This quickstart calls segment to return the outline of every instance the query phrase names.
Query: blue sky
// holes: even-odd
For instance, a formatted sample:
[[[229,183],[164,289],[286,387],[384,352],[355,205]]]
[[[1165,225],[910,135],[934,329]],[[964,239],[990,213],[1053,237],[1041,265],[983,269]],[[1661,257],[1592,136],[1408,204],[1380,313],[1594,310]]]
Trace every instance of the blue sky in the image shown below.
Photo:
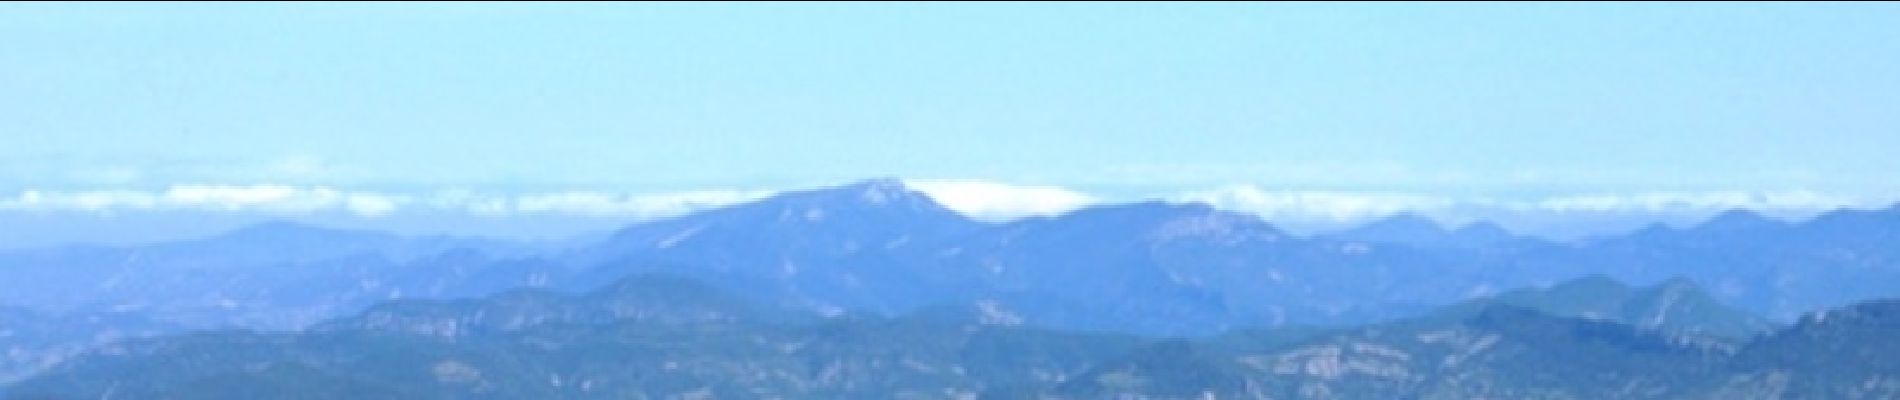
[[[178,185],[277,185],[387,191],[489,190],[740,191],[807,187],[878,176],[967,180],[1068,188],[1099,197],[1155,196],[1236,187],[1470,197],[1569,194],[1767,192],[1888,199],[1900,176],[1900,4],[1845,4],[1126,4],[6,4],[0,14],[0,189],[23,190],[167,190]]]

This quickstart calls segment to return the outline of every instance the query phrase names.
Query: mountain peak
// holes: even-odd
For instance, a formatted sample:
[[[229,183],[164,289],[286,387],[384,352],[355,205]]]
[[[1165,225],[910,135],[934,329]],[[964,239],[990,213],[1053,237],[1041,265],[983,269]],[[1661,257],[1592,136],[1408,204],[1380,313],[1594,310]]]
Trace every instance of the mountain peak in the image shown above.
[[[1254,215],[1220,210],[1204,203],[1184,202],[1146,201],[1135,203],[1085,208],[1057,217],[1073,228],[1099,232],[1115,231],[1117,227],[1141,227],[1134,230],[1145,232],[1149,239],[1170,240],[1188,238],[1217,239],[1224,242],[1232,242],[1249,239],[1275,240],[1283,235],[1279,230]]]
[[[1515,236],[1512,232],[1495,223],[1488,221],[1477,221],[1458,228],[1453,232],[1461,236],[1492,238],[1506,237]]]
[[[1684,231],[1661,222],[1651,222],[1626,234],[1618,236],[1611,236],[1603,238],[1609,241],[1618,241],[1627,242],[1636,241],[1642,239],[1658,239],[1671,238],[1679,235]]]
[[[1199,202],[1174,202],[1158,200],[1149,200],[1129,204],[1122,206],[1109,206],[1096,208],[1117,208],[1125,210],[1132,210],[1137,212],[1156,213],[1191,214],[1199,214],[1215,212],[1215,208],[1208,204]]]
[[[1213,219],[1230,223],[1265,223],[1249,215],[1219,210],[1205,203],[1189,202],[1184,203],[1153,200],[1134,203],[1088,207],[1073,211],[1057,218],[1068,219],[1087,219],[1113,221],[1130,226],[1148,226],[1166,224],[1172,221]]]
[[[1393,228],[1401,228],[1411,230],[1443,230],[1443,226],[1431,219],[1417,213],[1411,212],[1400,212],[1372,222],[1366,225]]]
[[[968,222],[966,217],[944,206],[922,192],[915,190],[896,178],[877,178],[842,185],[784,192],[759,200],[677,217],[670,220],[672,224],[701,225],[715,221],[723,221],[736,224],[754,224],[767,222],[816,223],[835,223],[879,225],[883,224],[910,225],[914,223],[957,223]]]
[[[1745,338],[1767,332],[1772,326],[1758,317],[1729,307],[1710,296],[1688,279],[1673,278],[1651,286],[1635,287],[1601,274],[1593,274],[1558,283],[1542,289],[1522,289],[1452,307],[1442,314],[1455,317],[1478,314],[1484,307],[1497,306],[1518,307],[1558,317],[1606,320],[1650,330],[1706,334],[1729,338]]]
[[[893,178],[876,178],[846,186],[850,191],[856,191],[860,200],[866,203],[875,204],[882,204],[895,201],[935,201],[919,191],[914,190],[900,180]]]
[[[1600,274],[1591,274],[1579,278],[1559,283],[1550,287],[1547,292],[1572,292],[1597,297],[1606,297],[1610,294],[1623,292],[1633,289],[1627,285],[1606,275]]]
[[[606,249],[649,248],[672,248],[688,240],[725,248],[739,242],[772,244],[799,243],[795,246],[787,244],[778,250],[802,247],[834,249],[856,248],[938,236],[979,228],[980,224],[942,205],[926,195],[893,178],[880,178],[831,187],[785,192],[761,200],[679,216],[666,220],[632,225],[620,230],[602,246]]]
[[[1802,317],[1795,327],[1810,330],[1818,327],[1829,326],[1837,327],[1850,326],[1876,327],[1890,329],[1900,325],[1900,299],[1877,299],[1854,304],[1839,308],[1813,312]]]
[[[799,191],[788,192],[767,200],[789,200],[800,203],[839,205],[845,204],[878,207],[891,206],[907,207],[923,209],[946,209],[926,194],[912,188],[898,178],[875,178],[838,186]]]
[[[1127,222],[1146,221],[1153,223],[1181,217],[1206,215],[1219,212],[1210,206],[1202,203],[1180,203],[1155,200],[1130,203],[1102,205],[1082,208],[1052,218],[1057,219],[1108,219]]]
[[[1421,215],[1410,212],[1401,212],[1332,234],[1333,237],[1346,240],[1379,243],[1398,243],[1417,246],[1441,246],[1450,242],[1452,232],[1448,231],[1439,223]]]
[[[1703,333],[1734,338],[1744,338],[1766,333],[1772,329],[1772,325],[1759,317],[1730,307],[1716,299],[1689,278],[1677,276],[1634,291],[1622,307],[1626,323],[1650,329],[1662,328],[1685,332]]]
[[[1695,229],[1701,231],[1723,231],[1728,232],[1786,226],[1783,222],[1768,218],[1757,212],[1745,209],[1734,209],[1722,212],[1697,225]]]
[[[841,186],[841,188],[848,188],[867,191],[902,192],[910,190],[908,186],[902,179],[893,177],[879,177],[862,180]]]

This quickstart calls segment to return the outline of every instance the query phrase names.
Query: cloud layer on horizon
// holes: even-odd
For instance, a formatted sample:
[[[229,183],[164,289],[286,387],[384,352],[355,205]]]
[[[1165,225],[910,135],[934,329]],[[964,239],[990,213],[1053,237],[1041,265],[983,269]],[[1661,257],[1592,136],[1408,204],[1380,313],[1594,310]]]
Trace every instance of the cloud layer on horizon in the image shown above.
[[[1605,213],[1658,214],[1685,212],[1693,213],[1741,209],[1775,213],[1805,213],[1847,208],[1881,207],[1886,204],[1870,198],[1832,194],[1806,190],[1764,191],[1650,191],[1626,193],[1598,193],[1558,195],[1526,199],[1505,199],[1485,197],[1458,197],[1395,192],[1375,192],[1272,190],[1256,185],[1242,184],[1185,193],[1170,198],[1170,200],[1207,203],[1221,208],[1258,214],[1270,220],[1278,218],[1322,219],[1338,222],[1351,222],[1406,212],[1429,214],[1451,214],[1484,211],[1496,213],[1599,214]]]
[[[958,179],[924,180],[904,180],[905,185],[925,194],[945,207],[979,220],[994,221],[1010,220],[1024,217],[1056,215],[1099,202],[1097,197],[1071,189],[1055,186],[1019,185],[980,180]]]
[[[519,216],[552,215],[641,219],[662,218],[769,197],[778,191],[721,189],[636,193],[581,190],[517,193],[486,193],[464,190],[406,193],[278,184],[181,184],[154,190],[63,190],[25,189],[10,196],[0,195],[0,210],[27,211],[70,211],[104,213],[179,210],[289,214],[342,212],[366,218],[411,211],[454,212],[480,216]],[[1276,190],[1257,185],[1240,184],[1154,196],[1169,201],[1206,203],[1222,209],[1257,214],[1270,221],[1347,224],[1409,211],[1449,219],[1483,219],[1508,214],[1563,216],[1567,215],[1705,213],[1731,209],[1746,209],[1783,214],[1809,213],[1844,208],[1885,207],[1878,199],[1799,190],[1777,191],[1700,191],[1573,194],[1526,199],[1467,198],[1401,192]],[[946,207],[982,221],[1005,221],[1024,217],[1054,215],[1109,201],[1096,195],[1059,186],[1014,184],[976,179],[906,179],[904,184],[935,199]]]
[[[141,211],[190,210],[217,212],[258,212],[276,214],[301,214],[339,211],[363,217],[377,217],[407,210],[424,209],[432,211],[460,212],[482,216],[553,214],[606,217],[658,218],[758,199],[771,195],[774,191],[708,190],[635,194],[588,191],[568,191],[513,194],[489,194],[463,190],[448,190],[425,194],[414,194],[340,189],[327,186],[305,186],[273,184],[232,185],[187,184],[173,185],[161,190],[85,190],[71,191],[28,189],[9,197],[0,197],[0,210],[43,211],[72,211],[106,213]]]

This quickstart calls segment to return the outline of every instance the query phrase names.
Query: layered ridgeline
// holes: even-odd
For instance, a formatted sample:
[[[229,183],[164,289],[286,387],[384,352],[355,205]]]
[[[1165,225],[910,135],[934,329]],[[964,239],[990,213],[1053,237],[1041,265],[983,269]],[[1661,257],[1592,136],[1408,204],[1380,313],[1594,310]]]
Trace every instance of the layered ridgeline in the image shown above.
[[[208,238],[138,246],[70,246],[0,253],[0,303],[52,313],[136,313],[190,327],[232,326],[283,330],[358,311],[370,303],[405,296],[481,295],[465,289],[486,286],[463,278],[473,270],[500,268],[490,254],[519,254],[528,251],[520,246],[479,239],[451,237],[406,237],[372,231],[323,228],[283,222],[258,224]],[[512,280],[495,284],[503,288],[521,284]]]
[[[1511,306],[1554,315],[1613,322],[1646,330],[1737,339],[1746,339],[1771,332],[1776,326],[1763,318],[1731,308],[1715,299],[1694,283],[1678,277],[1649,287],[1631,287],[1604,276],[1596,275],[1565,282],[1545,288],[1521,289],[1455,304],[1426,315],[1426,319],[1451,320],[1471,317],[1497,305]]]
[[[306,396],[310,398],[639,398],[649,394],[709,398],[852,397],[905,393],[912,388],[928,388],[911,394],[935,399],[973,391],[988,382],[1028,385],[1052,382],[1107,355],[1137,347],[1138,339],[1110,336],[1062,334],[1000,325],[984,325],[977,310],[944,308],[903,318],[851,315],[825,317],[749,303],[689,280],[639,275],[579,297],[526,288],[475,301],[397,301],[296,334],[213,333],[121,342],[6,390],[18,398],[95,397],[110,394],[131,398],[218,398]]]
[[[1204,205],[1154,202],[1089,207],[1060,215],[996,224],[974,223],[890,179],[834,188],[790,193],[756,202],[626,228],[599,246],[565,257],[565,264],[583,271],[555,281],[557,286],[579,291],[628,273],[660,272],[697,278],[765,302],[829,312],[856,311],[898,313],[933,304],[991,303],[1031,324],[1061,328],[1153,334],[1213,334],[1232,328],[1289,324],[1353,324],[1400,316],[1502,290],[1540,286],[1594,274],[1648,286],[1678,277],[1710,288],[1711,297],[1784,322],[1804,312],[1900,292],[1900,209],[1832,212],[1800,224],[1780,223],[1749,212],[1730,212],[1688,229],[1656,228],[1580,244],[1555,243],[1511,234],[1483,222],[1452,231],[1406,214],[1342,234],[1307,237],[1290,236],[1252,215],[1217,210]]]
[[[1242,328],[1296,325],[1346,326],[1424,313],[1441,306],[1514,289],[1540,287],[1595,274],[1638,285],[1696,285],[1708,291],[1687,297],[1734,305],[1743,311],[1786,322],[1805,312],[1900,293],[1900,209],[1832,212],[1802,223],[1783,223],[1738,210],[1685,229],[1659,227],[1583,243],[1556,243],[1516,235],[1482,222],[1453,230],[1416,216],[1400,215],[1355,230],[1311,237],[1292,236],[1251,215],[1218,210],[1204,205],[1151,202],[1090,207],[1059,215],[999,223],[974,222],[894,180],[875,180],[837,187],[785,193],[768,199],[628,226],[597,242],[557,251],[469,238],[400,236],[272,222],[201,240],[119,247],[78,246],[0,253],[0,303],[52,315],[137,315],[168,330],[224,327],[298,329],[390,299],[469,298],[527,286],[580,294],[630,275],[658,273],[691,278],[760,304],[827,315],[854,313],[900,315],[939,305],[979,305],[993,319],[1037,327],[1128,334],[1205,336]],[[12,347],[0,370],[31,370],[70,353],[69,343]],[[1644,312],[1596,307],[1594,318],[1665,328],[1695,311]],[[1762,330],[1752,322],[1708,331],[1732,337]],[[1666,290],[1642,296],[1636,297],[1679,298]],[[100,327],[121,332],[146,332],[134,327]]]
[[[201,240],[126,247],[77,246],[0,253],[0,304],[56,313],[134,312],[185,326],[290,329],[353,312],[380,299],[476,297],[515,287],[548,287],[572,291],[590,290],[632,273],[661,273],[694,278],[761,302],[831,313],[851,311],[895,314],[937,304],[993,303],[1030,323],[1052,327],[1158,334],[1212,334],[1231,328],[1288,324],[1353,324],[1404,315],[1482,295],[1594,275],[1645,285],[1679,277],[1709,288],[1712,296],[1751,312],[1788,322],[1800,313],[1879,296],[1900,295],[1900,209],[1833,212],[1793,225],[1737,210],[1686,230],[1659,227],[1576,245],[1517,236],[1484,222],[1453,230],[1414,215],[1401,215],[1346,232],[1312,237],[1290,236],[1252,215],[1217,210],[1204,205],[1152,202],[1091,207],[1064,214],[997,224],[974,222],[894,180],[876,180],[838,187],[787,193],[754,202],[628,226],[598,243],[567,250],[538,250],[474,238],[409,237],[272,222]]]
[[[15,381],[94,346],[126,338],[144,337],[214,327],[240,327],[256,329],[289,329],[361,310],[370,304],[402,296],[480,295],[521,284],[516,279],[484,282],[476,271],[503,268],[511,263],[496,261],[477,247],[498,254],[524,251],[518,247],[480,240],[442,237],[407,238],[375,232],[327,229],[284,223],[267,223],[200,240],[127,247],[71,246],[0,254],[0,303],[19,307],[0,306],[0,382]]]
[[[9,382],[22,378],[95,346],[127,338],[152,336],[177,331],[178,327],[152,320],[133,313],[48,314],[20,308],[0,307],[0,382]]]
[[[1198,339],[1157,339],[1060,331],[1016,325],[983,305],[931,308],[901,317],[849,314],[823,316],[752,303],[686,279],[636,275],[579,297],[540,290],[518,290],[478,300],[389,302],[301,333],[214,332],[125,341],[102,347],[5,390],[16,398],[349,398],[353,399],[498,398],[1421,398],[1893,398],[1900,389],[1900,301],[1878,301],[1812,315],[1791,327],[1746,340],[1689,333],[1715,330],[1688,322],[1671,328],[1646,328],[1602,318],[1554,314],[1539,309],[1602,315],[1607,310],[1633,310],[1635,318],[1676,307],[1643,294],[1676,290],[1670,285],[1633,290],[1634,295],[1609,303],[1574,298],[1575,290],[1603,290],[1597,278],[1461,304],[1423,317],[1348,329],[1288,328],[1244,331]],[[1744,322],[1697,319],[1713,326],[1744,326]]]

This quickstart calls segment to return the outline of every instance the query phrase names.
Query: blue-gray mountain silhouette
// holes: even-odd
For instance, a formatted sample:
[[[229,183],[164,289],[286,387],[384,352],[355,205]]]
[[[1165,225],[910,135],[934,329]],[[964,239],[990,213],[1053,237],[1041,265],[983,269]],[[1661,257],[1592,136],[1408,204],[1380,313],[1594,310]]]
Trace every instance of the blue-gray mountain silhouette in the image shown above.
[[[1882,384],[1899,372],[1894,343],[1900,332],[1900,301],[1876,301],[1815,314],[1790,327],[1751,340],[1639,328],[1610,320],[1570,318],[1495,302],[1472,311],[1444,310],[1427,317],[1336,330],[1258,330],[1200,339],[1162,339],[1064,332],[924,314],[892,318],[861,315],[819,316],[748,303],[691,280],[641,275],[580,296],[524,289],[478,300],[392,302],[304,333],[214,332],[133,340],[108,345],[6,389],[21,398],[92,398],[103,397],[225,399],[291,395],[328,398],[638,398],[701,397],[868,398],[942,397],[1091,399],[1096,398],[1637,398],[1730,398],[1768,393],[1787,398],[1891,398],[1900,388]],[[1605,290],[1626,286],[1591,278],[1545,292]]]
[[[999,223],[975,222],[890,178],[835,187],[786,193],[763,200],[628,226],[596,244],[569,251],[531,251],[504,243],[466,238],[410,237],[279,223],[260,225],[205,239],[137,246],[74,246],[0,253],[0,303],[52,314],[131,312],[171,327],[299,328],[392,298],[452,299],[484,296],[526,286],[574,293],[596,289],[627,276],[660,273],[694,279],[750,302],[824,314],[900,315],[945,306],[1027,326],[1136,334],[1205,336],[1242,328],[1296,325],[1351,325],[1414,315],[1447,305],[1521,288],[1542,287],[1596,274],[1641,286],[1692,287],[1715,302],[1785,323],[1801,313],[1900,293],[1900,208],[1834,211],[1803,222],[1781,222],[1748,212],[1730,212],[1681,230],[1662,226],[1574,245],[1526,238],[1480,222],[1453,231],[1406,214],[1350,232],[1308,237],[1287,234],[1255,216],[1193,204],[1146,202],[1094,206],[1059,215]],[[1759,323],[1693,322],[1697,329],[1741,335]],[[1623,316],[1621,322],[1640,321],[1637,313]]]

